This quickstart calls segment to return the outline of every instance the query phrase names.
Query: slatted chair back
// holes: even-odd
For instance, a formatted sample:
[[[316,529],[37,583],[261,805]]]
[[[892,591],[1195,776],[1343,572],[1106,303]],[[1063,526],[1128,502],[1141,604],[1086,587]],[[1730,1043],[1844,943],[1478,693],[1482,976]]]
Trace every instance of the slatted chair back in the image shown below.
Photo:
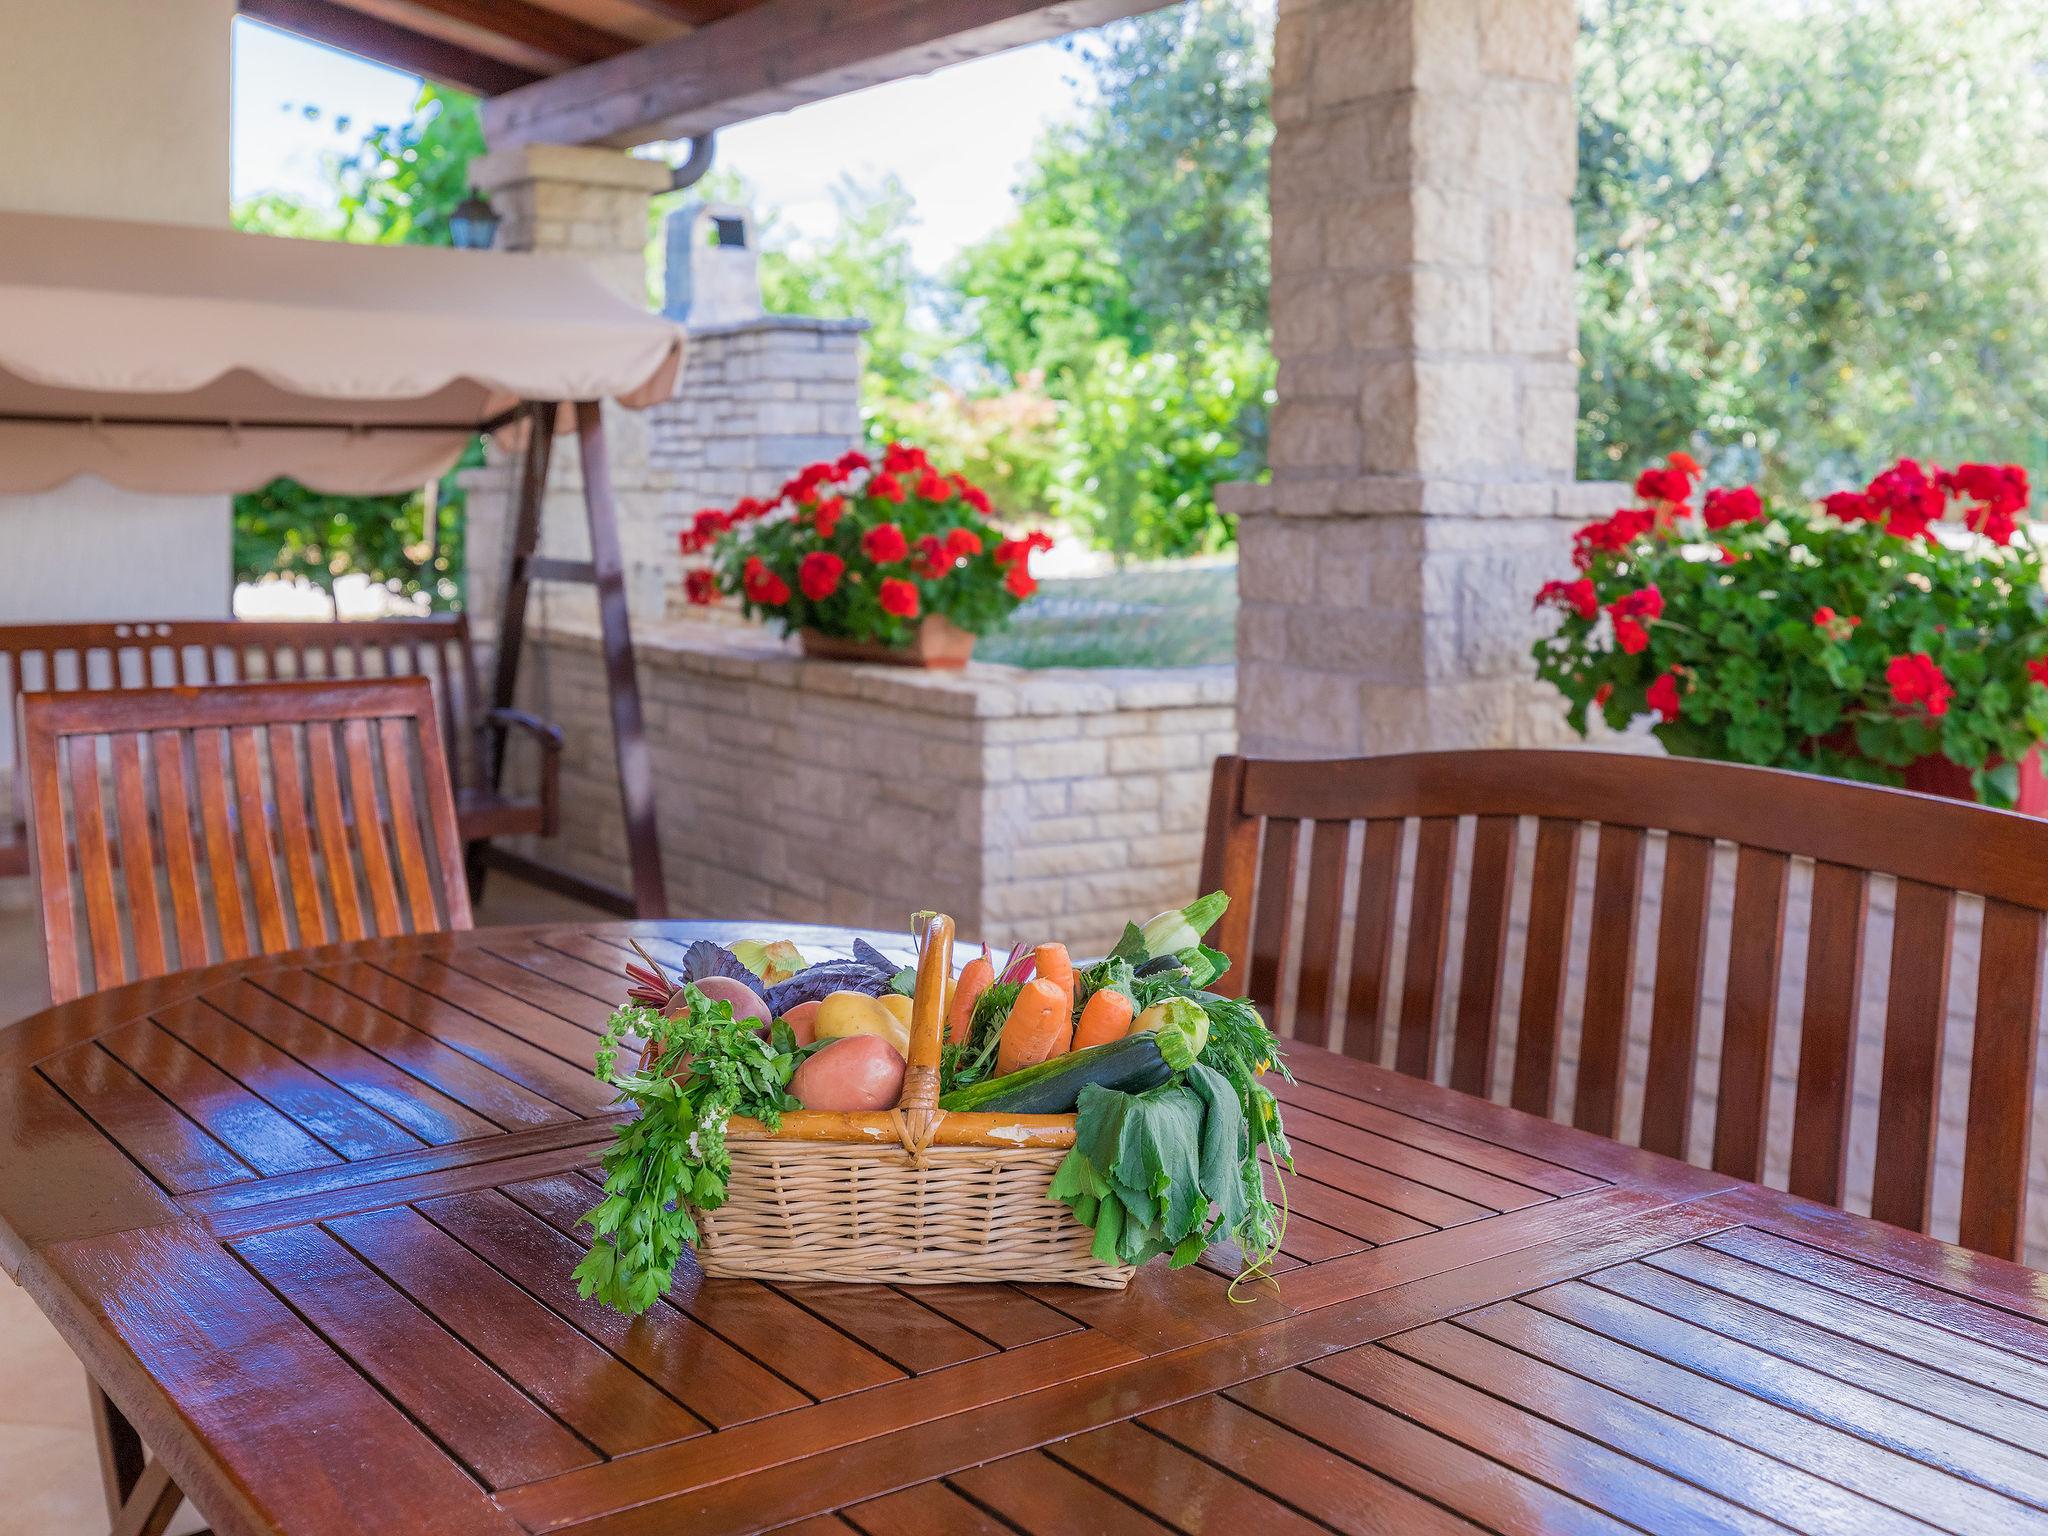
[[[1549,1117],[1754,1181],[1780,1169],[1791,1192],[1841,1207],[1868,1162],[1871,1213],[1901,1226],[1929,1232],[1940,1182],[1945,1232],[1972,1249],[2013,1258],[2022,1252],[2048,897],[2048,821],[1927,796],[1742,765],[1593,752],[1475,751],[1312,762],[1220,759],[1215,768],[1202,886],[1231,893],[1221,941],[1239,985],[1298,1037]],[[1798,1058],[1773,1081],[1781,996],[1797,1010]],[[1711,1079],[1712,1127],[1694,1125],[1696,1079]]]
[[[470,926],[472,917],[432,688],[415,677],[366,682],[322,682],[31,695],[24,707],[35,870],[54,1000],[199,965],[337,941]]]
[[[248,683],[273,681],[423,676],[434,682],[440,707],[440,728],[458,789],[482,783],[473,740],[482,700],[470,635],[464,614],[334,621],[167,620],[0,625],[0,697],[8,701],[11,721],[22,699],[35,693]],[[18,785],[26,783],[23,736],[13,732]]]

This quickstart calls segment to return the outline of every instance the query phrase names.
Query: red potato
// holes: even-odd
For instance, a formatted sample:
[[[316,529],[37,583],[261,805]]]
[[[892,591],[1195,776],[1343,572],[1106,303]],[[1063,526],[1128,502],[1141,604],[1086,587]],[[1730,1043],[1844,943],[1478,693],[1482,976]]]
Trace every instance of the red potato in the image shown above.
[[[906,1063],[892,1044],[877,1035],[847,1036],[824,1046],[797,1066],[788,1089],[806,1109],[845,1112],[893,1109],[901,1095]]]
[[[712,976],[693,983],[706,998],[713,1001],[725,1001],[731,1004],[734,1020],[741,1022],[752,1021],[765,1026],[770,1022],[770,1014],[766,1003],[756,991],[745,983],[724,976]]]
[[[810,1045],[816,1038],[816,1019],[822,1004],[818,999],[796,1005],[782,1016],[783,1021],[790,1026],[798,1046]]]

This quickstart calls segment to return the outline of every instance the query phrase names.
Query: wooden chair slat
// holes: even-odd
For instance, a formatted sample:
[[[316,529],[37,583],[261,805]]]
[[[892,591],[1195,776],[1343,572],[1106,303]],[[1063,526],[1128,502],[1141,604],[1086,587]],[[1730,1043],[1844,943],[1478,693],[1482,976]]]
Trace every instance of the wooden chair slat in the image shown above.
[[[2043,913],[2001,901],[1987,900],[1984,907],[1964,1158],[1959,1240],[1964,1246],[2016,1261],[2023,1258],[2032,1101],[2042,983]]]
[[[1230,968],[1214,983],[1218,988],[1243,992],[1248,972],[1248,944],[1252,919],[1250,903],[1255,883],[1259,840],[1258,820],[1243,816],[1239,808],[1245,764],[1241,756],[1219,756],[1213,768],[1200,876],[1201,891],[1225,890],[1233,894],[1217,932],[1216,947],[1229,958]],[[465,686],[473,691],[477,684],[472,669],[465,669]]]
[[[1270,1010],[1278,1007],[1284,957],[1289,938],[1293,889],[1301,823],[1293,819],[1271,818],[1265,824],[1256,892],[1248,995],[1260,1006]]]
[[[1460,984],[1454,1026],[1450,1086],[1483,1097],[1491,1095],[1500,999],[1506,959],[1519,824],[1514,817],[1489,816],[1476,818],[1469,878]]]
[[[228,807],[228,777],[220,730],[208,728],[193,733],[194,762],[203,836],[223,959],[241,959],[253,953],[245,906],[241,894],[238,858],[233,844]]]
[[[1453,891],[1453,868],[1457,847],[1458,819],[1435,816],[1419,821],[1408,939],[1396,1049],[1396,1069],[1414,1077],[1433,1078],[1436,1064],[1438,1024]]]
[[[1576,897],[1581,827],[1580,822],[1546,818],[1539,822],[1533,861],[1527,941],[1510,1102],[1518,1109],[1548,1117],[1555,1099],[1557,1061]]]
[[[1730,952],[1712,1166],[1717,1171],[1752,1180],[1762,1177],[1790,861],[1785,854],[1746,846],[1738,854],[1731,923]]]
[[[336,920],[364,937],[353,864],[358,841],[381,933],[471,925],[458,831],[432,689],[422,677],[370,683],[309,681],[208,688],[74,690],[37,694],[24,705],[35,859],[53,993],[61,1002],[81,994],[88,960],[95,987],[329,940],[332,929],[323,906],[318,864],[327,863]],[[338,724],[348,748],[347,802],[333,735]],[[177,936],[173,956],[161,914],[167,886]],[[406,901],[399,901],[386,835],[397,848]],[[301,724],[308,742],[304,767],[296,751]],[[74,910],[85,907],[83,946]],[[102,741],[112,772],[102,780]],[[310,776],[313,824],[305,807]]]
[[[295,727],[282,722],[266,728],[282,850],[301,944],[309,945],[329,942],[332,936],[318,886],[312,838],[307,817],[305,787],[299,764]]]
[[[152,846],[148,800],[141,761],[140,736],[123,732],[111,738],[115,801],[121,860],[138,976],[145,978],[164,974],[169,968],[157,887],[156,861]]]
[[[341,727],[344,759],[346,763],[356,846],[360,852],[363,877],[379,937],[405,932],[389,855],[385,824],[380,807],[368,725],[363,719],[348,719]]]
[[[431,930],[442,926],[434,901],[433,887],[416,811],[406,725],[402,720],[384,719],[378,725],[398,863],[411,923],[414,930]]]
[[[1694,1077],[1712,884],[1714,845],[1708,838],[1673,833],[1665,839],[1665,859],[1641,1138],[1643,1147],[1682,1159],[1688,1152],[1694,1096]]]
[[[238,724],[228,731],[242,841],[242,856],[248,879],[250,904],[254,914],[261,952],[273,952],[295,947],[284,912],[274,859],[276,844],[266,799],[268,790],[263,778],[261,743],[255,727]]]
[[[1843,1201],[1847,1167],[1855,1050],[1861,1001],[1864,935],[1868,904],[1867,873],[1823,861],[1814,867],[1797,1085],[1788,1184],[1790,1192],[1837,1206]]]
[[[1336,1023],[1335,1006],[1338,994],[1336,970],[1343,922],[1343,892],[1351,829],[1349,822],[1327,821],[1315,823],[1312,835],[1293,1036],[1316,1045],[1327,1045]]]
[[[1954,892],[1903,878],[1896,885],[1871,1211],[1877,1219],[1924,1231],[1930,1215],[1941,1068],[1945,1044],[1955,911]]]
[[[306,733],[315,818],[339,933],[344,942],[369,937],[360,899],[353,844],[347,830],[332,723],[308,722]]]
[[[1364,832],[1354,927],[1351,971],[1343,1046],[1345,1053],[1362,1059],[1378,1060],[1381,1024],[1386,1003],[1393,930],[1406,825],[1401,819],[1368,821]]]
[[[82,889],[93,956],[95,989],[118,985],[130,979],[114,889],[96,740],[75,738],[67,743],[77,850]]]
[[[203,961],[208,949],[185,768],[185,736],[174,730],[160,730],[151,735],[151,756],[157,782],[161,837],[165,855],[166,883],[172,907],[181,968]]]
[[[1637,918],[1645,856],[1645,837],[1640,827],[1602,825],[1598,837],[1594,892],[1588,919],[1590,933],[1598,938],[1589,948],[1578,1071],[1574,1095],[1574,1125],[1611,1138],[1618,1132],[1635,972]]]

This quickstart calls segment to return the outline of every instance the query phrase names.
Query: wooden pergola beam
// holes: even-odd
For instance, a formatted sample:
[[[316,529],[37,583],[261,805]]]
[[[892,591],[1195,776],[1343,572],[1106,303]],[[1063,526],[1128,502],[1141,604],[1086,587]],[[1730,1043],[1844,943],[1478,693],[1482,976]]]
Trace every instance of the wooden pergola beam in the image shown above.
[[[483,95],[507,92],[540,79],[539,73],[347,8],[330,0],[239,0],[240,14],[384,64]]]
[[[1160,8],[1161,0],[878,0],[768,0],[763,4],[681,36],[500,94],[483,104],[485,134],[493,150],[532,143],[624,146],[701,135],[731,124]]]

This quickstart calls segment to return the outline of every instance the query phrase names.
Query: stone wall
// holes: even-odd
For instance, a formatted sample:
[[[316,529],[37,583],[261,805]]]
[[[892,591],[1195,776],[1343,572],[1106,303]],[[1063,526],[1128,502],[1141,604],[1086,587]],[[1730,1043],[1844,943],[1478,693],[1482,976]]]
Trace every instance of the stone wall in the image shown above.
[[[635,627],[672,914],[765,917],[897,928],[919,907],[949,909],[964,933],[999,943],[1058,937],[1081,951],[1108,948],[1126,920],[1141,920],[1195,895],[1211,761],[1234,747],[1231,669],[1039,671],[980,665],[952,674],[807,661],[761,632],[693,622]],[[565,727],[562,834],[521,850],[595,880],[622,884],[625,854],[609,724],[594,636],[562,628],[532,642],[522,704]]]

